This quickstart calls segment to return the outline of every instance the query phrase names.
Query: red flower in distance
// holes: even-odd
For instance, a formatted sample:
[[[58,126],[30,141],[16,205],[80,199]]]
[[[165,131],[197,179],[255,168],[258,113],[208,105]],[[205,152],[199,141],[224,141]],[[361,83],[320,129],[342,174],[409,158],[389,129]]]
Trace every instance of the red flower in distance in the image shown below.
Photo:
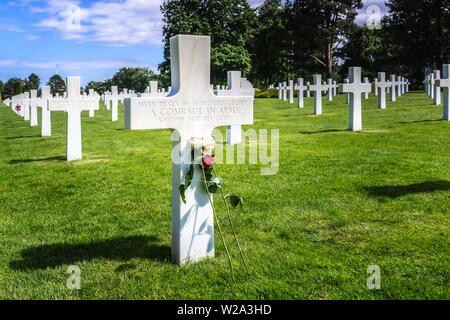
[[[202,163],[204,168],[207,169],[211,168],[213,166],[214,162],[214,155],[205,155],[203,158]]]

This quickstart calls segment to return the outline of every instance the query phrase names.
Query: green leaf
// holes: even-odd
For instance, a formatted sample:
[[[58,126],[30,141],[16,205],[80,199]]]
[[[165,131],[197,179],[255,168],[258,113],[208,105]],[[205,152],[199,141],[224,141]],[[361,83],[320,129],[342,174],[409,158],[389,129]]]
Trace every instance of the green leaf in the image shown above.
[[[238,206],[242,207],[243,205],[243,198],[237,195],[231,194],[227,194],[225,198],[229,199],[230,203],[230,205],[234,208],[238,207]]]
[[[218,189],[218,188],[217,184],[213,181],[207,181],[208,191],[211,193],[217,193]]]
[[[184,203],[186,204],[185,193],[185,191],[186,189],[184,184],[180,184],[179,189],[180,195],[183,202]]]
[[[186,186],[185,187],[185,191],[191,184],[193,179],[194,173],[194,166],[195,165],[191,164],[190,169],[186,176],[186,180],[185,182]]]

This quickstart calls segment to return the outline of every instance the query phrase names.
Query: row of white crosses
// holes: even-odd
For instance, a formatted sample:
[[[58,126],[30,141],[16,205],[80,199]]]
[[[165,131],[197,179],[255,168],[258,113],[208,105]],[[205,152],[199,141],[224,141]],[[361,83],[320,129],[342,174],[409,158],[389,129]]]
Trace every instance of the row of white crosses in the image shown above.
[[[82,159],[81,128],[81,111],[85,110],[89,110],[91,115],[93,110],[99,110],[99,96],[95,94],[93,90],[90,92],[90,96],[81,96],[80,91],[80,77],[67,77],[66,86],[67,84],[67,93],[63,99],[59,96],[51,97],[49,86],[43,86],[41,92],[41,97],[37,98],[37,90],[32,90],[23,94],[11,98],[12,109],[18,104],[22,106],[20,115],[24,117],[24,120],[30,120],[30,126],[38,126],[37,113],[37,107],[42,108],[42,119],[41,136],[51,136],[51,120],[50,111],[65,111],[67,114],[67,130],[66,137],[67,141],[66,152],[66,157],[67,161],[77,160]]]
[[[180,184],[184,182],[191,163],[191,138],[210,139],[213,129],[220,126],[248,125],[253,123],[253,95],[245,96],[233,95],[237,74],[229,74],[230,95],[215,95],[210,86],[210,36],[197,36],[179,35],[170,38],[172,89],[169,95],[164,97],[145,97],[129,98],[124,100],[125,128],[132,130],[157,129],[169,128],[173,130],[172,139],[172,260],[177,263],[186,263],[200,260],[206,257],[214,256],[214,234],[213,213],[209,198],[201,180],[203,174],[196,165],[193,182],[186,193],[186,204],[181,200],[179,189]]]
[[[306,91],[306,97],[310,98],[310,92],[313,91],[315,92],[315,114],[321,114],[322,106],[322,97],[318,98],[318,94],[322,95],[322,91],[328,92],[328,101],[332,101],[334,96],[336,96],[338,87],[337,83],[331,79],[328,79],[327,82],[322,84],[321,79],[321,75],[313,75],[314,83],[312,86],[309,81],[304,85],[304,78],[298,78],[296,83],[292,80],[285,82],[279,83],[278,88],[278,97],[284,101],[289,101],[289,103],[294,103],[294,91],[298,91],[298,107],[303,109],[304,105],[304,91]],[[289,99],[287,96],[287,91],[289,91]]]

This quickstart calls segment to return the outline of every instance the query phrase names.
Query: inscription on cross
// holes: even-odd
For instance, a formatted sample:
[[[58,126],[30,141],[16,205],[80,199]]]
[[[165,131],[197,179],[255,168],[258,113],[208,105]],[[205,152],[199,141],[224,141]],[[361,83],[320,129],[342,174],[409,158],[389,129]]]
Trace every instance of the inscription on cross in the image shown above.
[[[200,36],[178,35],[170,39],[172,90],[168,96],[163,97],[130,98],[125,100],[125,128],[133,130],[170,128],[174,130],[172,136],[172,260],[177,263],[185,263],[191,261],[197,261],[214,254],[213,212],[209,199],[202,182],[202,174],[196,165],[193,182],[186,193],[186,204],[182,201],[179,192],[179,185],[183,183],[192,162],[191,155],[191,138],[198,138],[210,139],[213,129],[220,126],[237,125],[248,125],[253,123],[253,96],[215,96],[210,87],[210,36]]]

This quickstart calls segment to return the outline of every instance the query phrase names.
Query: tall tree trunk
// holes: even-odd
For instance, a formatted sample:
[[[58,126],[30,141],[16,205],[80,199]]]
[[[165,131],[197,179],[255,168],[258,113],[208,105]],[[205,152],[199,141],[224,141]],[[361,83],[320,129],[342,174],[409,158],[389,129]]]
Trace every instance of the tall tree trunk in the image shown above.
[[[332,78],[333,74],[333,44],[330,42],[327,47],[327,55],[326,59],[327,65],[328,78]]]

